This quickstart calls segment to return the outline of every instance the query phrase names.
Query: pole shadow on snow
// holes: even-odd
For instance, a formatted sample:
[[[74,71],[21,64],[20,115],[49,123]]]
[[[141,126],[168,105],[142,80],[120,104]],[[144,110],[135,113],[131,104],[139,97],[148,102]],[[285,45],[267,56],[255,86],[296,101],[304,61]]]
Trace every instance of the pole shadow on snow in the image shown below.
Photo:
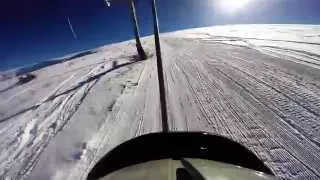
[[[134,55],[129,57],[130,61],[130,62],[125,63],[121,64],[113,64],[112,68],[100,73],[85,80],[80,82],[74,87],[58,94],[52,96],[48,98],[44,101],[40,103],[24,109],[18,112],[8,116],[2,119],[0,119],[0,123],[4,122],[12,118],[34,109],[38,108],[40,106],[44,103],[51,101],[58,97],[69,93],[80,88],[84,85],[88,83],[98,79],[106,74],[123,67],[144,61],[145,60],[141,60],[138,56]]]

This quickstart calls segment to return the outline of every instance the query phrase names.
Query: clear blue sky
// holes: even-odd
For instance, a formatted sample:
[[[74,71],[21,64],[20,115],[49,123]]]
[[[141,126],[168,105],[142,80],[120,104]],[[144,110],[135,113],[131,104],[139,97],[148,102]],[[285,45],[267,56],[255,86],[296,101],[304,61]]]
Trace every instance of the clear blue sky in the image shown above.
[[[126,0],[122,3],[115,3],[109,8],[106,7],[103,0],[9,0],[11,1],[2,2],[0,8],[0,71],[23,66],[61,56],[74,52],[94,48],[102,45],[125,40],[132,39],[132,30]],[[225,11],[216,5],[217,0],[158,0],[158,4],[160,24],[160,31],[165,32],[188,28],[224,24],[278,23],[293,24],[320,24],[320,0],[249,0],[247,6],[240,9],[234,13],[230,13]],[[137,0],[137,9],[140,23],[141,33],[143,35],[152,34],[150,0]],[[67,19],[68,15],[78,38],[74,39],[70,30]]]

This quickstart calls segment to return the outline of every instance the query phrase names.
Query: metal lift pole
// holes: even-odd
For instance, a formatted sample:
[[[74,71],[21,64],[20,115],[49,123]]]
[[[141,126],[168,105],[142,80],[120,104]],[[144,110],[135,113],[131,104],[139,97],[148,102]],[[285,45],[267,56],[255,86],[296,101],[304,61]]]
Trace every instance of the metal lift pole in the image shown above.
[[[156,0],[151,0],[152,2],[152,8],[153,18],[154,30],[155,44],[157,60],[157,64],[158,78],[159,84],[160,100],[162,124],[162,128],[163,132],[167,132],[169,131],[168,124],[168,119],[166,103],[166,95],[164,79],[163,68],[161,53],[161,49],[159,36],[159,32],[158,19],[156,5]]]

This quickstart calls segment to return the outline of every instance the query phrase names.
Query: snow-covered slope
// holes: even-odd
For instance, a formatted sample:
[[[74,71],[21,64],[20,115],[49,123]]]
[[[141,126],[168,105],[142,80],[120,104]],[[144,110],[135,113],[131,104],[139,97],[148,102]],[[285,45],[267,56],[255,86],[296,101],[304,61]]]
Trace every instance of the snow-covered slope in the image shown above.
[[[229,137],[243,144],[259,156],[273,171],[276,175],[284,179],[320,179],[320,26],[292,25],[239,25],[237,26],[219,26],[181,31],[162,35],[162,50],[165,70],[169,115],[169,123],[171,131],[207,131]],[[73,56],[71,61],[66,61],[34,71],[37,78],[25,84],[16,84],[17,80],[13,78],[0,81],[0,179],[83,179],[97,160],[111,149],[120,143],[138,135],[161,130],[155,58],[152,37],[145,37],[142,44],[151,57],[145,61],[137,61],[134,42],[130,41],[99,48],[92,53]]]

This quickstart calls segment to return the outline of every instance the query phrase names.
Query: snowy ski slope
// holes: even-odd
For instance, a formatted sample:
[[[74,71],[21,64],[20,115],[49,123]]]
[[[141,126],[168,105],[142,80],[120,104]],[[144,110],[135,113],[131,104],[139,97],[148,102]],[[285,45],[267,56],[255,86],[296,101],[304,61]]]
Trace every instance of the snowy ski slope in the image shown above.
[[[320,179],[320,26],[304,25],[235,25],[233,26],[218,26],[194,29],[162,34],[162,46],[168,102],[169,126],[171,131],[205,131],[229,137],[247,147],[266,163],[276,175],[283,179]],[[84,179],[89,170],[104,154],[117,145],[131,138],[145,133],[161,131],[155,57],[152,37],[145,37],[142,44],[151,57],[145,61],[137,61],[134,42],[130,41],[102,47],[81,56],[75,56],[73,60],[66,61],[33,71],[37,78],[23,85],[16,84],[16,78],[2,79],[0,83],[0,179]]]

